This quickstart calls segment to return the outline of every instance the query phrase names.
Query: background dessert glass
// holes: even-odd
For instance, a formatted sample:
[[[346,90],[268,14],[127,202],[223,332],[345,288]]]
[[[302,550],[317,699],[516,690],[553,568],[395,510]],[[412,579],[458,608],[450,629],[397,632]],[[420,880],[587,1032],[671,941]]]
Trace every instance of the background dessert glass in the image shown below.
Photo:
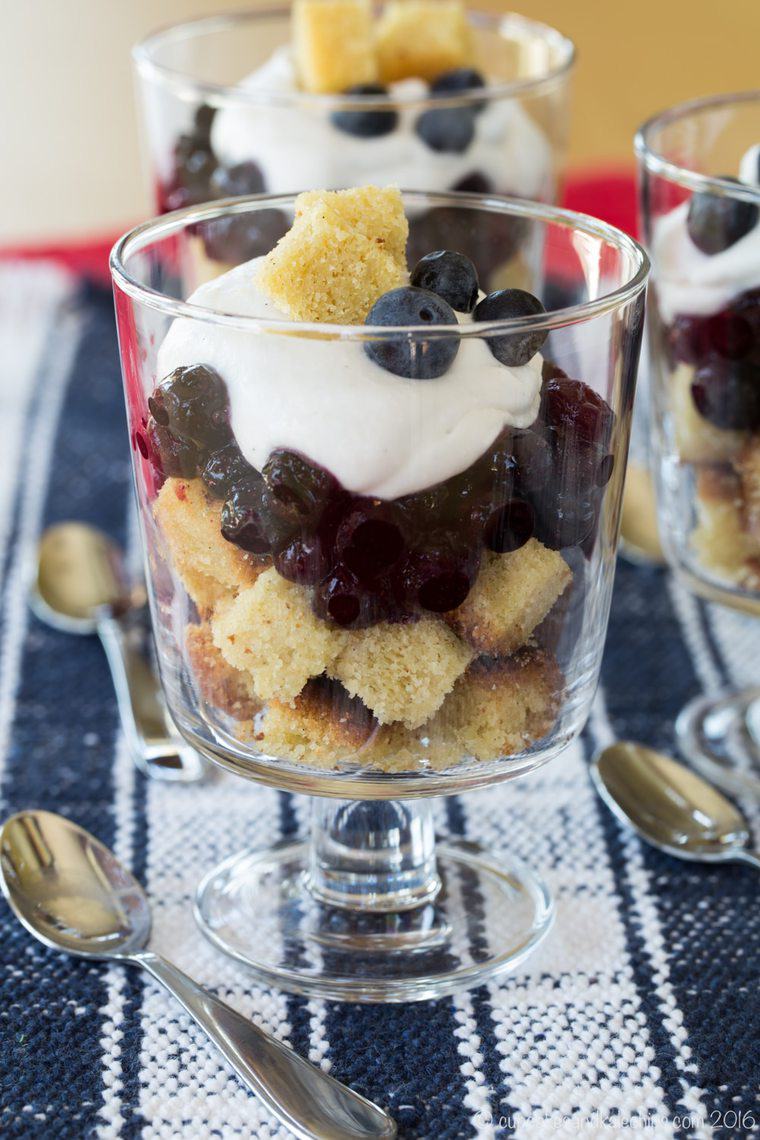
[[[652,354],[653,429],[661,536],[667,559],[687,588],[704,597],[753,615],[760,614],[760,113],[760,91],[709,98],[675,107],[644,124],[635,141],[640,167],[640,206],[644,233],[652,256],[653,280],[648,324]],[[698,697],[683,710],[675,726],[684,756],[730,790],[760,788],[760,688]]]
[[[185,302],[198,284],[195,236],[204,226],[274,210],[293,215],[292,196],[246,200],[190,208],[136,228],[115,246],[112,267],[135,475],[162,680],[177,727],[202,753],[238,775],[315,797],[311,840],[233,858],[209,874],[198,891],[197,918],[212,941],[285,989],[364,1001],[423,999],[466,987],[521,960],[549,930],[553,908],[545,886],[519,861],[495,861],[473,846],[435,848],[430,798],[521,776],[556,756],[583,727],[596,685],[609,607],[648,263],[638,244],[606,224],[555,208],[513,201],[405,193],[405,210],[445,209],[474,252],[490,249],[501,225],[519,223],[520,255],[533,269],[533,292],[546,296],[557,278],[585,299],[572,308],[518,320],[403,330],[404,342],[423,359],[456,343],[475,371],[493,361],[483,334],[544,339],[542,429],[509,432],[496,483],[518,479],[532,539],[517,519],[512,553],[490,554],[469,528],[471,488],[451,479],[446,543],[455,546],[482,584],[486,565],[512,568],[508,588],[482,597],[478,621],[434,603],[418,622],[389,624],[348,676],[333,639],[348,636],[353,650],[380,627],[344,633],[312,615],[308,602],[319,593],[290,585],[271,568],[249,585],[260,565],[219,535],[219,512],[198,478],[165,477],[168,461],[148,400],[167,369],[164,340],[173,324],[198,345],[198,355],[226,352],[229,370],[243,360],[255,389],[257,372],[247,354],[276,363],[274,389],[256,394],[256,414],[276,416],[280,399],[307,431],[311,414],[301,400],[327,402],[330,418],[344,414],[322,390],[309,397],[307,385],[345,370],[355,381],[360,416],[372,424],[365,446],[371,447],[378,415],[364,381],[368,352],[387,346],[393,330],[264,320]],[[293,705],[271,698],[260,712],[238,674],[207,643],[222,613],[234,614],[225,634],[233,644],[286,672],[307,653],[306,672],[336,674],[377,705],[414,696],[402,722],[380,724],[334,681],[311,682]],[[406,401],[396,421],[405,459],[415,459],[429,443],[436,378],[392,387]],[[406,512],[409,550],[440,509],[436,494],[374,505],[374,509]],[[257,597],[267,612],[249,641],[241,600]],[[258,594],[265,582],[277,596],[289,590],[289,606],[269,610]],[[477,652],[481,637],[502,638],[506,651]],[[388,677],[405,653],[404,681],[394,688]],[[597,394],[573,386],[562,371],[591,383]],[[420,703],[434,712],[421,724]],[[520,454],[517,476],[510,454]]]
[[[224,197],[262,192],[283,193],[314,187],[333,189],[366,184],[410,186],[427,191],[497,192],[550,202],[556,201],[568,120],[568,86],[574,58],[573,43],[552,28],[514,15],[498,16],[469,12],[479,66],[490,87],[445,99],[429,97],[427,84],[409,79],[394,86],[395,96],[315,95],[296,89],[289,60],[290,8],[284,7],[263,12],[240,13],[183,23],[154,34],[134,48],[134,56],[149,177],[159,212]],[[473,138],[462,152],[433,152],[413,131],[419,116],[442,107],[464,115],[475,109]],[[386,113],[397,120],[394,129],[380,137],[363,138],[336,128],[334,120],[358,112]],[[234,265],[261,251],[237,235],[225,234],[205,244],[210,260]],[[429,250],[430,225],[421,237]],[[254,82],[240,82],[260,70]]]

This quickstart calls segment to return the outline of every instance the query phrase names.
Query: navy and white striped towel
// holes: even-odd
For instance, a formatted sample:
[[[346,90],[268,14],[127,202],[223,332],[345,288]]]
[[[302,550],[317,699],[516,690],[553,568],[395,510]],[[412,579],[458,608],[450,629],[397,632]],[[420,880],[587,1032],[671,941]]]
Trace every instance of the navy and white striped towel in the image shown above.
[[[247,845],[265,845],[300,828],[305,819],[305,801],[225,775],[206,787],[182,788],[145,783],[127,758],[100,646],[47,630],[30,616],[24,601],[40,528],[67,517],[89,520],[133,547],[128,457],[111,298],[41,263],[0,265],[0,408],[3,420],[0,513],[3,559],[0,659],[0,790],[3,814],[29,806],[51,808],[79,821],[115,849],[147,887],[155,910],[154,946],[268,1030],[366,1095],[390,1107],[404,1137],[450,1140],[461,1137],[615,1137],[637,1132],[658,1138],[750,1135],[758,1126],[758,978],[760,922],[757,873],[746,867],[702,869],[653,852],[616,824],[591,790],[585,767],[593,749],[619,734],[671,749],[673,717],[687,698],[722,684],[758,681],[760,633],[756,624],[691,599],[660,572],[620,565],[601,689],[587,732],[561,759],[524,781],[438,803],[438,828],[516,853],[540,870],[553,890],[558,912],[554,932],[534,956],[504,981],[450,999],[402,1007],[359,1007],[293,997],[256,986],[250,974],[211,948],[195,928],[190,908],[196,883],[213,863]],[[67,959],[37,945],[0,904],[0,1134],[11,1137],[280,1138],[288,1135],[242,1087],[169,996],[134,971]]]

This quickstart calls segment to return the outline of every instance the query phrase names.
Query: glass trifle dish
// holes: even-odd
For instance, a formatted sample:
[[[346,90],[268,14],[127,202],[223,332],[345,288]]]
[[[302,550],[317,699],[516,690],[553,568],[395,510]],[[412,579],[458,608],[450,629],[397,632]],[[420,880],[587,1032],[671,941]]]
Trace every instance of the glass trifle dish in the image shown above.
[[[652,257],[654,284],[650,317],[653,365],[655,442],[662,537],[666,555],[688,588],[709,599],[760,616],[760,91],[705,99],[675,107],[647,123],[636,137],[641,174],[642,221]],[[691,703],[677,722],[684,753],[718,779],[738,789],[746,779],[760,788],[760,689],[711,695]]]
[[[430,798],[525,775],[561,752],[585,721],[597,680],[609,602],[647,271],[646,257],[634,241],[602,223],[534,203],[365,188],[202,205],[141,226],[116,245],[112,265],[134,464],[161,672],[169,707],[181,732],[204,754],[239,775],[315,797],[311,840],[270,851],[240,855],[212,872],[200,887],[196,913],[215,943],[285,988],[359,1000],[406,1000],[450,992],[510,966],[536,944],[551,922],[550,896],[530,870],[515,861],[497,862],[473,846],[434,848]],[[456,249],[432,249],[415,263],[407,262],[408,215],[433,207],[451,210],[472,251],[487,250],[499,219],[518,222],[534,289],[482,290],[477,262]],[[287,233],[268,253],[199,285],[191,243],[200,226],[275,209],[284,216]],[[572,308],[547,312],[541,299],[549,270],[585,299]]]
[[[494,16],[467,10],[459,0],[391,0],[381,8],[370,7],[369,0],[295,0],[293,6],[196,20],[155,33],[135,48],[134,55],[148,168],[157,211],[161,212],[216,199],[256,193],[287,193],[314,186],[335,189],[368,184],[409,186],[420,190],[510,194],[550,202],[556,198],[567,128],[569,79],[574,57],[573,44],[556,30],[515,15]],[[277,219],[230,218],[199,235],[197,252],[210,275],[264,253],[279,236]],[[449,216],[432,208],[410,217],[413,245],[423,251],[443,247]],[[480,276],[495,275],[502,263],[484,258]]]

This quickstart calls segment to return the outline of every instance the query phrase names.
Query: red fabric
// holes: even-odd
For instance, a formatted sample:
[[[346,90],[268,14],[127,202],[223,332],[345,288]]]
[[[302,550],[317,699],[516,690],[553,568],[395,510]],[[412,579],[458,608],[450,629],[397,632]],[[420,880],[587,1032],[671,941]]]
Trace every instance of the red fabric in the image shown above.
[[[0,247],[0,260],[11,260],[21,258],[29,260],[52,260],[64,266],[77,275],[101,282],[107,283],[110,276],[108,263],[110,251],[119,234],[108,237],[65,243],[35,246]]]
[[[564,205],[571,209],[597,217],[635,235],[637,231],[636,214],[636,189],[634,176],[629,169],[609,169],[605,170],[570,172],[565,181]],[[108,236],[84,241],[36,246],[10,247],[0,248],[0,259],[24,258],[53,260],[65,266],[78,275],[102,282],[109,282],[108,258],[111,247],[119,235]]]
[[[592,172],[587,171],[571,173],[566,179],[563,205],[570,209],[596,217],[617,227],[634,237],[638,235],[636,177],[629,168]]]

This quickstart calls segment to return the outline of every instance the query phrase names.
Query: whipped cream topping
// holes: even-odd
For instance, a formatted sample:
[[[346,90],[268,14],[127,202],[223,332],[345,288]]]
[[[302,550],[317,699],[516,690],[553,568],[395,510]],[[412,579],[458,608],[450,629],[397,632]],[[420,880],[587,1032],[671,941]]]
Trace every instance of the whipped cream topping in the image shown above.
[[[192,318],[175,318],[159,350],[157,365],[159,379],[180,366],[203,364],[214,368],[226,383],[230,399],[232,431],[245,458],[260,471],[274,448],[294,449],[332,472],[348,491],[389,500],[424,489],[466,469],[485,451],[504,427],[527,428],[538,415],[543,361],[539,353],[523,366],[512,368],[499,364],[482,338],[462,338],[455,361],[441,378],[419,381],[393,375],[369,359],[358,339],[326,339],[234,328]],[[189,298],[190,303],[224,312],[270,320],[288,320],[256,286],[257,258],[199,287]]]
[[[678,314],[710,315],[725,309],[735,297],[760,285],[760,220],[747,234],[725,250],[713,255],[705,254],[694,245],[688,233],[687,222],[689,203],[684,202],[673,210],[657,219],[653,228],[652,255],[657,274],[656,286],[660,312],[663,320],[670,323]],[[758,169],[760,145],[751,148],[741,159],[739,179],[747,184],[758,184],[760,180]]]
[[[485,108],[476,118],[474,140],[463,154],[436,153],[415,134],[414,125],[420,109],[403,109],[403,101],[427,97],[428,87],[422,80],[410,79],[389,85],[390,96],[400,99],[399,122],[393,132],[377,138],[357,138],[331,125],[329,113],[304,101],[289,106],[240,104],[219,109],[212,125],[212,147],[219,162],[229,165],[253,159],[262,171],[268,193],[293,192],[310,186],[332,189],[371,184],[392,184],[421,191],[441,191],[452,187],[464,177],[477,172],[484,174],[499,192],[551,200],[554,188],[551,150],[545,136],[517,101],[501,97],[487,100]],[[293,64],[287,46],[276,50],[267,62],[239,84],[241,91],[291,94],[298,91]]]

